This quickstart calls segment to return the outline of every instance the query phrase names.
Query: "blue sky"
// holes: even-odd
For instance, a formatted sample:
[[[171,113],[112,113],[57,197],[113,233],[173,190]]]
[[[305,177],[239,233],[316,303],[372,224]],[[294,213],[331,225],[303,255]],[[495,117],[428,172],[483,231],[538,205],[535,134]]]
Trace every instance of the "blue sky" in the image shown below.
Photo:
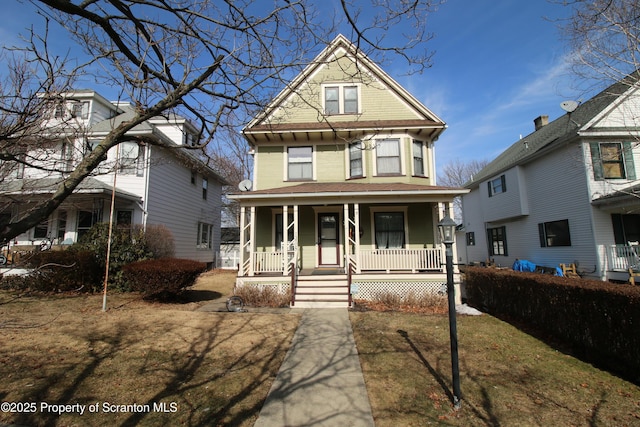
[[[492,159],[510,145],[533,131],[533,119],[541,115],[548,115],[551,121],[564,113],[558,105],[564,100],[581,98],[586,101],[585,95],[575,89],[565,59],[568,52],[561,40],[557,20],[569,16],[569,8],[543,0],[448,0],[428,20],[428,31],[435,33],[435,39],[428,45],[435,53],[432,67],[420,75],[402,76],[402,61],[397,61],[397,69],[387,64],[382,67],[436,114],[447,123],[448,127],[436,145],[436,160],[439,168],[456,158],[463,161]],[[3,4],[3,22],[0,26],[0,36],[6,46],[15,42],[15,34],[34,22],[42,23],[41,18],[35,20],[30,6],[13,1]],[[65,39],[57,39],[56,43],[63,48]]]
[[[436,158],[439,168],[456,158],[466,162],[473,160],[491,160],[513,143],[534,130],[533,120],[540,115],[548,115],[551,121],[564,114],[559,105],[563,100],[585,98],[573,83],[566,60],[569,51],[561,40],[558,20],[569,16],[570,9],[542,0],[448,0],[430,19],[431,29],[436,35],[430,46],[436,51],[432,67],[420,76],[408,79],[398,78],[400,83],[447,123],[448,128],[436,144]]]

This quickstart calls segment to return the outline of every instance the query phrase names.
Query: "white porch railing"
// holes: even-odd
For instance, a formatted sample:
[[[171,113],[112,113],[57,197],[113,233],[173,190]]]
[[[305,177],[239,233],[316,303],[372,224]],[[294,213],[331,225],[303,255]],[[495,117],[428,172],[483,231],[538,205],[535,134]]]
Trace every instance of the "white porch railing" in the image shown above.
[[[608,270],[613,271],[627,271],[629,268],[640,269],[640,246],[620,245],[611,245],[606,248],[607,250]]]
[[[254,252],[253,256],[254,258],[254,267],[255,273],[266,273],[283,272],[283,257],[281,252]]]
[[[401,270],[414,272],[424,270],[442,270],[442,250],[433,248],[425,249],[386,249],[364,250],[360,250],[360,270],[383,270],[387,272]]]

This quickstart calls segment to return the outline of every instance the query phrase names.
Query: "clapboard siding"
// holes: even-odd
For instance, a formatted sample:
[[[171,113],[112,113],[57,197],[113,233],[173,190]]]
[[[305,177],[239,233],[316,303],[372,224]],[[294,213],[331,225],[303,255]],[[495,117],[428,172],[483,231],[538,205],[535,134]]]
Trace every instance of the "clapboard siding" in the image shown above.
[[[149,179],[148,196],[148,213],[147,224],[163,224],[170,229],[174,237],[177,257],[191,259],[206,262],[213,262],[214,254],[219,250],[220,234],[220,208],[221,184],[211,177],[208,182],[207,200],[202,199],[202,175],[198,174],[195,184],[191,184],[191,170],[167,154],[165,150],[157,147],[153,147],[151,160],[152,166]],[[200,249],[196,248],[198,225],[199,221],[214,225],[213,249]]]

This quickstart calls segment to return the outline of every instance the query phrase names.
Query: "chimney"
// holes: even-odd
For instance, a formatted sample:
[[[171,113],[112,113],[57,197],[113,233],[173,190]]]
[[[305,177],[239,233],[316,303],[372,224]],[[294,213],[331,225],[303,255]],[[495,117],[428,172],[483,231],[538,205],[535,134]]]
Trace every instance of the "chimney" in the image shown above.
[[[544,126],[548,124],[548,115],[542,115],[534,119],[535,131],[536,129],[536,131],[540,129]]]

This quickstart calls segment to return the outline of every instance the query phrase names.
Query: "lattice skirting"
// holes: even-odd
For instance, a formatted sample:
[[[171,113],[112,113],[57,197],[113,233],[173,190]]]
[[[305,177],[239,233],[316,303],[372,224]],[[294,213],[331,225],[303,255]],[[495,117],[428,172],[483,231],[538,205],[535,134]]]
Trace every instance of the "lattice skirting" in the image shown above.
[[[290,292],[291,286],[290,282],[280,281],[267,282],[263,281],[253,281],[250,279],[238,278],[236,284],[236,289],[244,287],[249,287],[254,288],[260,290],[267,288],[273,288],[279,294],[285,295]]]
[[[354,281],[352,284],[352,293],[355,299],[373,300],[377,295],[389,293],[400,296],[404,296],[411,293],[417,297],[428,295],[446,295],[447,291],[446,281],[400,281],[391,280],[387,281]]]

